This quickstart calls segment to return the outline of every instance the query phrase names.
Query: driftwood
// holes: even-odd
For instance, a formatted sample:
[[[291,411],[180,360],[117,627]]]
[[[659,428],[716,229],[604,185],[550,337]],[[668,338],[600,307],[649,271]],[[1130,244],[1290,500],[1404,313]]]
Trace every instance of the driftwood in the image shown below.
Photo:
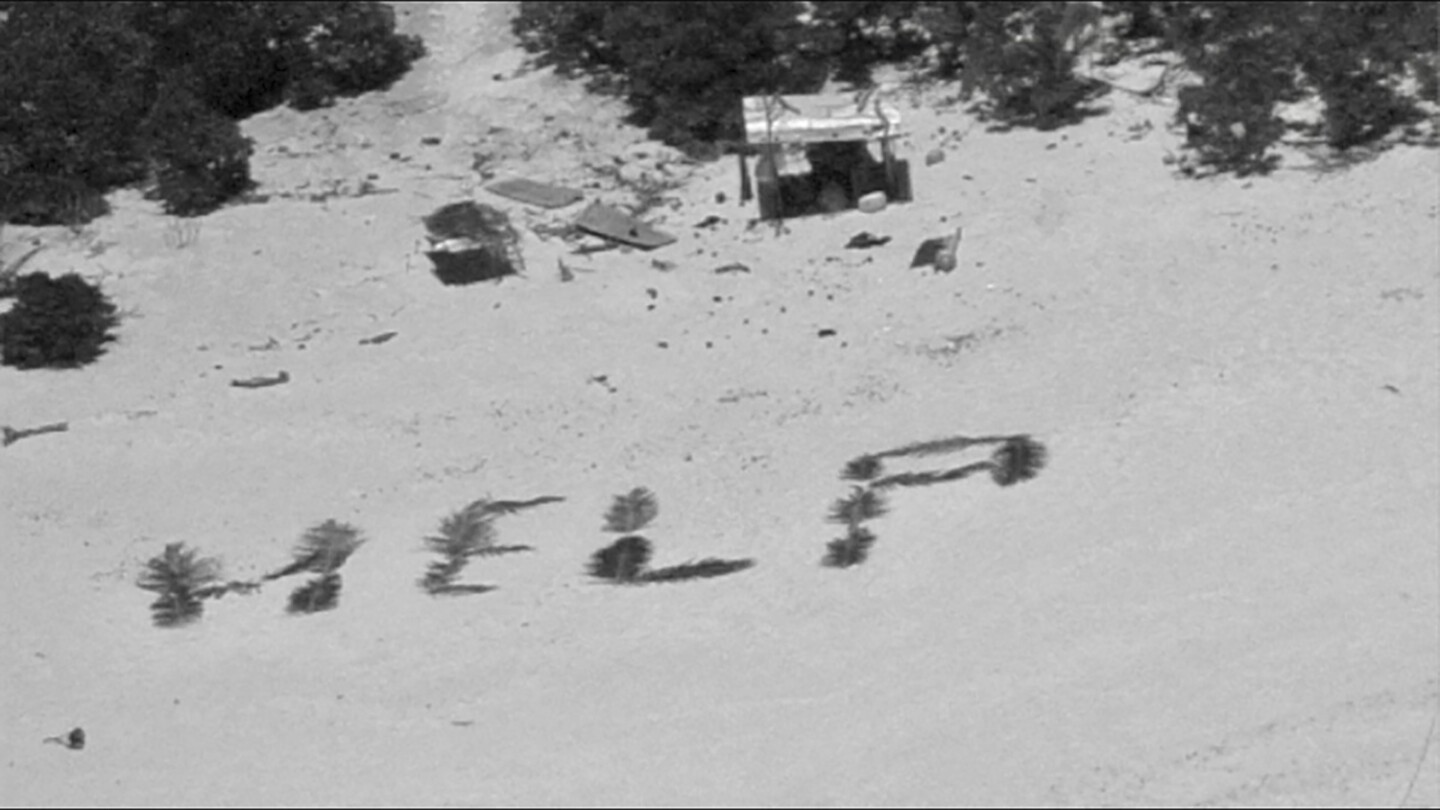
[[[0,433],[3,433],[3,446],[8,446],[19,440],[32,436],[47,433],[68,431],[68,422],[59,422],[28,429],[18,429],[7,426],[0,426]]]
[[[254,377],[242,380],[231,380],[231,387],[250,388],[259,388],[272,386],[282,384],[288,382],[290,378],[287,372],[282,370],[276,377]]]

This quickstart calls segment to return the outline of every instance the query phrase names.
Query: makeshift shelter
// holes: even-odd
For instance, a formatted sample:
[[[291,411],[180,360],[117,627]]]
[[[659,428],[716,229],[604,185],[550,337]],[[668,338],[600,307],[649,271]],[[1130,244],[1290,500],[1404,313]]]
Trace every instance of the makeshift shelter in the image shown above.
[[[861,198],[878,190],[891,202],[909,202],[912,198],[909,163],[894,156],[894,141],[905,137],[898,108],[876,91],[852,95],[780,95],[747,97],[742,100],[747,142],[758,151],[754,179],[754,195],[758,200],[762,219],[776,219],[805,213],[832,212],[857,207]],[[751,184],[745,155],[739,156],[742,179],[742,201],[749,201]],[[808,164],[808,172],[786,172],[787,154]],[[878,157],[869,150],[872,142],[879,146]]]
[[[470,201],[447,204],[423,219],[431,246],[426,254],[435,266],[435,275],[445,285],[462,285],[518,273],[524,266],[518,248],[519,237],[504,213],[493,208]]]

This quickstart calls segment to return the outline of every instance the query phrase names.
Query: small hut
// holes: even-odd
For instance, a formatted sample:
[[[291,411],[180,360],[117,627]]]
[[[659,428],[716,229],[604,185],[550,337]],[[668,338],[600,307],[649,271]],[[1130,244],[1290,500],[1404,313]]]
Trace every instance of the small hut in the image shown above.
[[[431,247],[426,254],[434,265],[435,276],[445,285],[462,285],[517,274],[524,267],[518,248],[519,237],[504,212],[469,200],[445,205],[423,219]]]
[[[909,163],[894,156],[894,141],[904,137],[899,109],[879,92],[870,91],[854,95],[780,95],[747,97],[742,100],[747,142],[758,154],[753,182],[762,220],[809,213],[830,213],[857,207],[861,197],[880,190],[890,202],[909,202],[912,198]],[[740,157],[743,199],[749,199],[750,178],[744,153]],[[786,172],[786,164],[803,162],[807,170]],[[879,146],[878,156],[870,150],[871,143]]]

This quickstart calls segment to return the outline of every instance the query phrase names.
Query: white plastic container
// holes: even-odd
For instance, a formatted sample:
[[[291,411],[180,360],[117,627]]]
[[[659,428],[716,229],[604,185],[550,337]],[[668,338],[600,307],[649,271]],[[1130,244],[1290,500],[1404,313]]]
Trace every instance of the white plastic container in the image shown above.
[[[886,194],[882,191],[876,191],[863,195],[858,201],[858,208],[863,212],[872,214],[884,210],[888,201]]]

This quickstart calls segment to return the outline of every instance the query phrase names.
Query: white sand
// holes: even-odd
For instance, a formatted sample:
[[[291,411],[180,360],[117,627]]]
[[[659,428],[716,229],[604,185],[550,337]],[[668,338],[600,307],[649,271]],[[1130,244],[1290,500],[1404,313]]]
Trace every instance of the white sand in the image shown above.
[[[915,203],[747,230],[734,163],[672,164],[678,205],[651,213],[680,240],[662,251],[579,255],[528,230],[579,211],[541,212],[484,192],[471,160],[488,152],[498,176],[600,186],[590,198],[624,203],[625,192],[584,164],[652,170],[671,153],[619,122],[624,110],[544,71],[496,82],[520,65],[503,4],[404,5],[403,28],[423,34],[433,53],[393,89],[313,112],[273,111],[246,123],[267,204],[232,207],[199,220],[194,244],[175,248],[182,227],[131,191],[85,233],[9,228],[11,249],[32,236],[50,245],[26,268],[95,278],[128,315],[101,361],[74,372],[0,370],[0,422],[21,428],[65,419],[70,432],[31,437],[0,451],[0,805],[1359,805],[1440,805],[1440,739],[1422,756],[1440,692],[1440,313],[1436,150],[1402,145],[1347,171],[1316,173],[1296,151],[1271,178],[1178,180],[1160,159],[1180,141],[1165,125],[1174,107],[1114,93],[1112,113],[1057,132],[992,134],[935,90],[911,110]],[[1002,490],[985,478],[895,493],[869,563],[844,572],[820,567],[841,465],[855,455],[939,436],[1025,432],[1047,445],[1051,464],[1033,481]],[[245,579],[280,566],[303,529],[331,517],[359,525],[371,540],[346,565],[339,609],[299,619],[283,612],[289,581],[208,604],[203,621],[178,631],[153,628],[136,574],[167,542],[186,541]],[[641,588],[602,587],[583,575],[611,498],[638,485],[657,492],[656,565],[709,556],[756,558],[756,569],[710,581]],[[528,274],[496,284],[442,287],[417,249],[422,214],[470,197],[508,211],[523,232]],[[429,560],[420,543],[446,513],[485,495],[569,499],[498,522],[501,540],[538,550],[472,563],[464,580],[499,586],[486,595],[434,600],[414,585]],[[947,276],[907,268],[916,245],[961,223],[960,268]],[[304,195],[355,188],[369,173],[386,194],[311,202]],[[90,738],[80,753],[40,742],[79,724]],[[283,370],[289,384],[247,391],[228,382]],[[884,248],[844,250],[859,230],[894,237]],[[921,469],[985,457],[978,453],[891,466]],[[943,142],[949,159],[927,169],[920,157]],[[711,231],[690,227],[712,213],[727,221]],[[558,256],[582,272],[561,284]],[[733,261],[752,273],[714,275]]]

